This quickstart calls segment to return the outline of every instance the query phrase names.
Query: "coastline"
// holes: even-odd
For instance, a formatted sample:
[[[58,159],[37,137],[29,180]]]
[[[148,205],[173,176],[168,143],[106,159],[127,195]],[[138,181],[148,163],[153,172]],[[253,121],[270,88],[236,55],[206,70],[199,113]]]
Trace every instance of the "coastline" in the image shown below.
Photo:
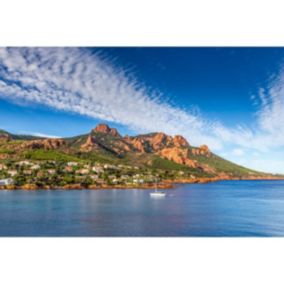
[[[20,187],[13,185],[4,185],[0,186],[0,190],[81,190],[85,189],[90,190],[98,190],[121,189],[131,189],[152,190],[156,188],[159,189],[174,189],[176,186],[176,184],[201,184],[221,181],[230,180],[237,180],[241,181],[252,180],[284,180],[284,177],[268,176],[254,176],[250,177],[246,177],[242,178],[238,177],[223,177],[201,178],[178,179],[174,180],[164,180],[156,185],[155,183],[143,184],[117,185],[109,185],[105,184],[84,186],[81,184],[70,184],[63,186],[38,186],[35,184],[26,184]]]

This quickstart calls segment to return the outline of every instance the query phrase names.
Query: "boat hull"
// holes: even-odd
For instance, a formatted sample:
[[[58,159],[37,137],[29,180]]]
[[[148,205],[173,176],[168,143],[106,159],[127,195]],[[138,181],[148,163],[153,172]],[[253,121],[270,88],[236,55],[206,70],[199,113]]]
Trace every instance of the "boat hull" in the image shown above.
[[[149,196],[157,198],[162,198],[166,196],[166,193],[162,192],[153,192],[149,194],[151,195]]]

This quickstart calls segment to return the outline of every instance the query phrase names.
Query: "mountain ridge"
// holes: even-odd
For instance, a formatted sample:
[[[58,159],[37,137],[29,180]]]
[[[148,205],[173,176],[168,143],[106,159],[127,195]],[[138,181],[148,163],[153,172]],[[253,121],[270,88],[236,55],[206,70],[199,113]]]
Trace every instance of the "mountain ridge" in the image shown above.
[[[89,155],[91,157],[96,155],[109,161],[124,163],[131,165],[138,165],[144,167],[155,167],[158,162],[166,164],[171,168],[170,164],[175,168],[186,169],[195,173],[198,171],[201,175],[208,176],[239,177],[257,175],[263,175],[263,173],[240,166],[226,160],[212,153],[208,146],[204,144],[198,147],[191,146],[189,142],[181,135],[170,136],[162,132],[157,132],[132,136],[127,135],[123,136],[114,128],[109,127],[107,124],[99,124],[86,134],[65,138],[46,138],[33,136],[19,135],[15,135],[2,130],[0,132],[0,145],[2,149],[2,159],[5,147],[7,151],[5,158],[17,159],[17,153],[24,154],[20,157],[26,157],[24,152],[41,150],[44,151],[55,151],[69,155],[75,158],[85,158]],[[13,156],[13,150],[17,152]]]
[[[15,135],[5,131],[0,131],[0,189],[72,189],[135,188],[171,188],[177,183],[198,183],[213,182],[221,180],[283,179],[283,176],[264,173],[249,169],[226,160],[213,153],[206,144],[196,147],[192,146],[182,135],[171,136],[161,132],[143,134],[135,136],[121,135],[116,129],[104,124],[99,124],[88,133],[66,138],[49,138],[21,135]]]

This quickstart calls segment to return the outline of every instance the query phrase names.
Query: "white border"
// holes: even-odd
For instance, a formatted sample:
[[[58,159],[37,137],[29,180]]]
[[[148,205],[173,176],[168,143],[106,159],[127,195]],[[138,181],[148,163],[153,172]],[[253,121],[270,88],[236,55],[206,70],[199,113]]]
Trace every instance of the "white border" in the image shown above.
[[[1,0],[0,33],[0,45],[11,46],[99,46],[195,46],[269,46],[284,46],[283,13],[283,1],[277,0],[264,1],[242,0],[235,1],[221,0],[201,0],[197,1],[183,0],[170,1],[166,0],[145,0],[141,1],[127,0],[103,0],[99,1],[93,0],[51,0],[47,1],[29,0],[9,0],[4,4]]]
[[[34,0],[10,0],[5,2],[1,0],[0,11],[0,46],[7,46],[201,46],[284,46],[283,12],[282,1],[250,1],[246,0],[230,1],[226,0],[172,1],[145,0],[141,1],[127,0],[106,0],[102,1],[86,0],[75,1],[57,0],[42,1]],[[282,262],[281,257],[284,253],[283,239],[199,238],[86,238],[48,238],[0,238],[0,275],[1,283],[42,283],[144,283],[227,283],[283,283]]]
[[[58,283],[101,283],[134,283],[138,284],[153,283],[192,283],[196,284],[203,283],[228,283],[232,284],[249,283],[283,283],[282,263],[281,258],[284,252],[283,240],[279,239],[259,239],[255,238],[243,239],[214,238],[210,239],[204,238],[101,238],[94,239],[88,238],[54,238],[50,239],[38,238],[15,239],[0,239],[0,246],[1,255],[0,262],[2,283],[39,283],[43,284]]]

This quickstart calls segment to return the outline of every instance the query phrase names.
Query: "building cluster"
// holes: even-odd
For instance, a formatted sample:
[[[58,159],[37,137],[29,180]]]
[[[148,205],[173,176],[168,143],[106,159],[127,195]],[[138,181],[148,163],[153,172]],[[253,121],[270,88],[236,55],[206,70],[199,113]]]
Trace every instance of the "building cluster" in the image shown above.
[[[70,184],[100,185],[136,185],[155,182],[157,174],[149,169],[143,169],[136,167],[120,164],[116,165],[107,163],[100,163],[96,162],[92,163],[85,163],[81,161],[70,161],[66,162],[62,161],[38,161],[22,160],[13,162],[0,163],[0,185],[13,185],[20,186],[26,184],[31,184],[57,186],[62,186]]]

